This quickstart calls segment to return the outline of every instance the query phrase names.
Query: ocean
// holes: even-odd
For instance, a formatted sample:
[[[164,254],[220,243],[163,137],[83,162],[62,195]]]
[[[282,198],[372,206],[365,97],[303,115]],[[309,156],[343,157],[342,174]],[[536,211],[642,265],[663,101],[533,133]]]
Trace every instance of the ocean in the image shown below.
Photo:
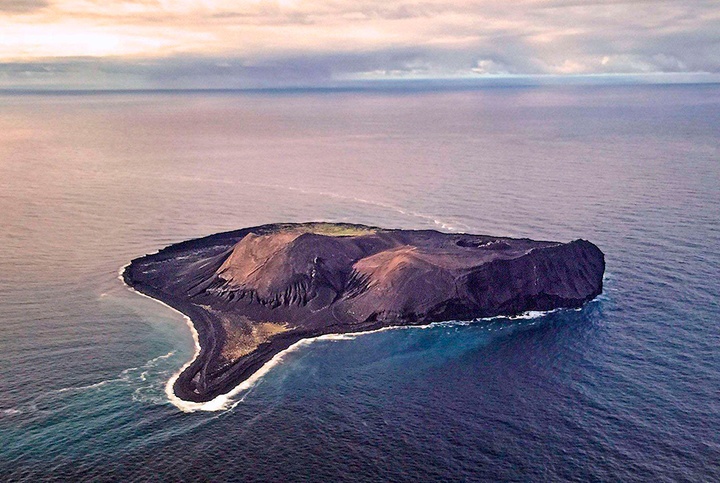
[[[719,481],[720,469],[720,85],[654,86],[555,86],[412,91],[143,92],[2,94],[0,100],[0,470],[4,481],[663,481]],[[586,238],[604,250],[607,264],[604,294],[579,311],[560,311],[514,319],[459,321],[311,341],[300,345],[219,411],[183,412],[169,401],[164,385],[195,353],[191,332],[180,314],[123,286],[117,272],[130,260],[182,240],[263,223],[320,220],[565,241]]]

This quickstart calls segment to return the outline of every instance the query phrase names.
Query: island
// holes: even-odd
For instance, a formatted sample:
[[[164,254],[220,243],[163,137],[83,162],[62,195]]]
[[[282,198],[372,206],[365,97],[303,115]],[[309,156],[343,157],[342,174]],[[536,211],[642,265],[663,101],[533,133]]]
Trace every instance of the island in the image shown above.
[[[393,326],[420,325],[434,322],[518,315],[528,311],[546,311],[561,308],[579,308],[601,293],[605,264],[603,251],[588,241],[580,239],[566,243],[420,230],[387,229],[362,225],[314,222],[298,224],[271,224],[212,235],[171,245],[153,254],[134,259],[121,273],[126,284],[140,292],[161,301],[187,315],[196,329],[201,350],[175,381],[173,392],[184,401],[205,402],[234,389],[279,353],[300,340],[328,334],[356,333]]]

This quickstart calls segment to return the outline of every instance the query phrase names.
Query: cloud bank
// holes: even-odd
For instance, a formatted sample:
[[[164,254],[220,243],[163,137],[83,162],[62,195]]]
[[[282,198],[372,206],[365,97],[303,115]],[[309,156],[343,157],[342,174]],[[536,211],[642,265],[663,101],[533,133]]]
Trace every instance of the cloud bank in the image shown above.
[[[455,78],[464,79],[510,78],[515,76],[672,75],[682,79],[720,78],[720,10],[716,0],[648,0],[630,1],[608,0],[481,0],[477,1],[331,0],[130,0],[113,2],[94,0],[0,0],[0,87],[23,88],[47,87],[108,88],[226,88],[293,86],[320,86],[362,80]]]

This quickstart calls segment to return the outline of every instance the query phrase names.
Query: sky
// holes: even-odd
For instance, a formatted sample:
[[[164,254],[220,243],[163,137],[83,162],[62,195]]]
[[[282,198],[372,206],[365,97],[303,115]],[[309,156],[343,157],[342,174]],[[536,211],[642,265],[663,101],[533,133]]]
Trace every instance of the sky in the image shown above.
[[[126,89],[324,87],[366,82],[439,79],[453,79],[472,82],[530,79],[564,82],[623,79],[677,82],[720,82],[720,0],[481,0],[475,1],[335,0],[0,0],[0,89]]]

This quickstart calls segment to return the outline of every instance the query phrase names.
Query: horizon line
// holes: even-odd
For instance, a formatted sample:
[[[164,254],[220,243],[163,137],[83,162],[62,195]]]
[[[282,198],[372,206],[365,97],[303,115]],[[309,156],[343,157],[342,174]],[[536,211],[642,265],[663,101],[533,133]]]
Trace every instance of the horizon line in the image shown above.
[[[51,86],[28,87],[22,86],[0,87],[0,95],[37,94],[51,94],[132,93],[170,93],[174,92],[203,93],[252,93],[351,92],[374,92],[393,91],[397,92],[470,90],[490,88],[588,87],[674,86],[713,85],[720,84],[720,74],[708,73],[681,74],[677,73],[650,73],[640,74],[525,75],[512,75],[475,77],[360,79],[348,79],[322,84],[233,87],[84,87],[67,86],[63,87]]]

